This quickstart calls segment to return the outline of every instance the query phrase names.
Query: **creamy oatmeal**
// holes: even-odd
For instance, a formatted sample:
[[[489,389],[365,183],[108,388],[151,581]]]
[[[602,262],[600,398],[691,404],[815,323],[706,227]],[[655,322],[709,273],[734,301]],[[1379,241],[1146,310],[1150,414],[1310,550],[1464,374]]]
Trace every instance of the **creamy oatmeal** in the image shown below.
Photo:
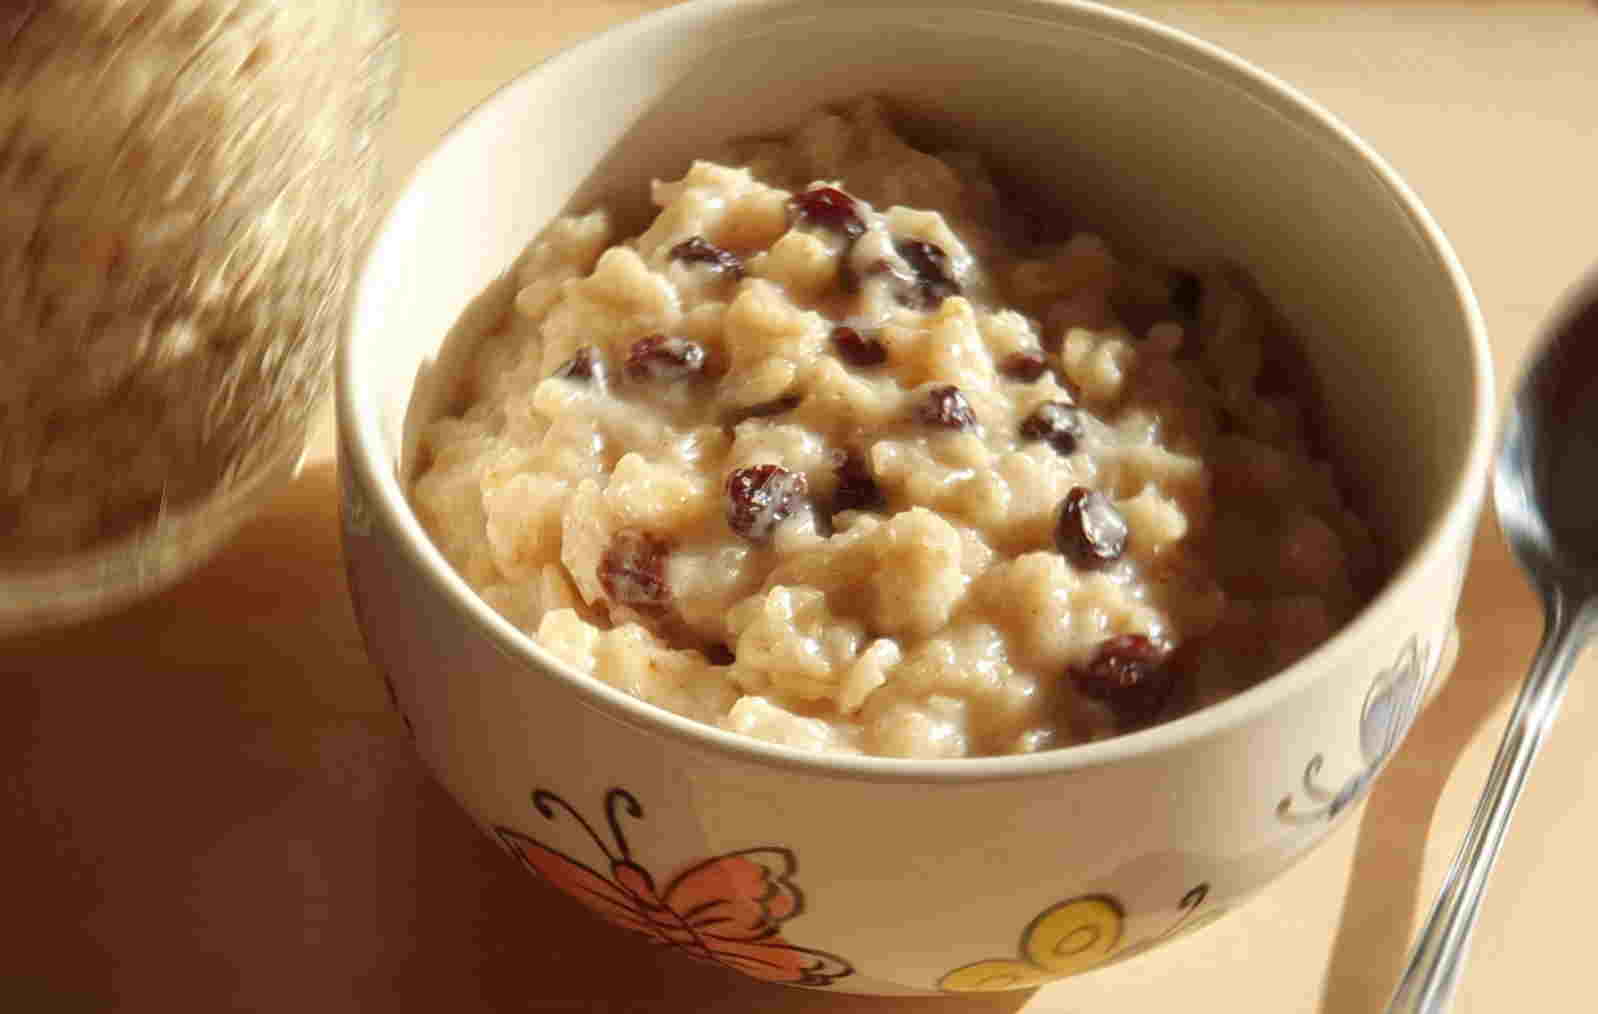
[[[1103,738],[1206,705],[1246,688],[1313,648],[1356,611],[1375,571],[1371,537],[1344,502],[1335,470],[1315,453],[1305,402],[1284,389],[1293,356],[1264,304],[1229,270],[1123,263],[1093,234],[1040,239],[975,158],[913,150],[869,100],[840,113],[820,113],[787,139],[743,145],[732,166],[700,161],[679,181],[653,185],[658,215],[642,235],[619,241],[604,210],[556,221],[515,264],[515,304],[479,343],[451,415],[425,428],[412,502],[438,547],[489,603],[567,662],[646,701],[725,729],[806,749],[924,758],[1027,752]]]

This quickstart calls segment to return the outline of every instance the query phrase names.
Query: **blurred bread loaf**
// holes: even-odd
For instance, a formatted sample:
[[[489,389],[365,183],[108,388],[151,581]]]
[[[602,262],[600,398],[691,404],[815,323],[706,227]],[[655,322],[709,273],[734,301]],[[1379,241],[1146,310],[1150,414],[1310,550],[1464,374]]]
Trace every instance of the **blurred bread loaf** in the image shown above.
[[[186,509],[295,446],[331,379],[330,354],[376,201],[374,133],[391,93],[392,44],[387,11],[378,0],[0,0],[0,565],[37,562],[137,532],[167,513]]]

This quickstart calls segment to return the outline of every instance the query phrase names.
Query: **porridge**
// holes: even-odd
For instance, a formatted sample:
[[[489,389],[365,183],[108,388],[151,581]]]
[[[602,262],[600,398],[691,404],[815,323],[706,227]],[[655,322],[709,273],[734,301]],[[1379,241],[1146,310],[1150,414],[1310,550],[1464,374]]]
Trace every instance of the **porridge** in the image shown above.
[[[1358,609],[1377,574],[1375,548],[1318,447],[1289,344],[1261,299],[1230,269],[1125,263],[1090,233],[1044,239],[974,157],[914,150],[873,100],[813,117],[786,139],[744,143],[725,164],[698,161],[680,181],[653,185],[657,217],[640,236],[619,241],[604,210],[559,220],[534,240],[514,267],[515,302],[478,342],[449,415],[424,428],[411,501],[440,550],[487,602],[566,662],[648,702],[724,729],[809,750],[914,757],[958,757],[1035,751],[1105,738],[1207,705],[1253,685],[1315,647]]]

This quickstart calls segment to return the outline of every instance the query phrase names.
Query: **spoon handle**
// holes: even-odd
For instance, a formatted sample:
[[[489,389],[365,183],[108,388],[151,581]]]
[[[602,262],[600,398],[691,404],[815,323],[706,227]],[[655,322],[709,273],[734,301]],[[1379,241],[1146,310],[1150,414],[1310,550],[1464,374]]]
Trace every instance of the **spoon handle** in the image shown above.
[[[1388,1007],[1387,1014],[1442,1014],[1450,1004],[1487,882],[1531,766],[1562,699],[1573,663],[1587,640],[1589,626],[1584,602],[1574,609],[1565,595],[1555,592],[1547,597],[1547,622],[1537,654],[1516,701],[1481,799]]]

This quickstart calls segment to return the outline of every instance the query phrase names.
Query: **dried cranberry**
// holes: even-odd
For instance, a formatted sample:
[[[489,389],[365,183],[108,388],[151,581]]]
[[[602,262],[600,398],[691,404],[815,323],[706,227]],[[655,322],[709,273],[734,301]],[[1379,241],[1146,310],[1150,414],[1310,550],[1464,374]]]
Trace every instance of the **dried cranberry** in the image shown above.
[[[837,485],[830,506],[833,513],[849,510],[882,510],[886,505],[886,498],[872,475],[864,458],[856,452],[840,452],[836,466]]]
[[[703,371],[707,354],[702,346],[689,340],[656,334],[640,339],[630,349],[626,365],[627,375],[636,380],[674,381],[687,378]]]
[[[792,196],[789,205],[795,224],[808,225],[826,229],[842,236],[851,243],[865,232],[865,225],[855,199],[840,189],[829,187],[817,187]]]
[[[1191,322],[1197,318],[1203,297],[1203,286],[1199,277],[1191,272],[1183,271],[1173,271],[1170,276],[1168,284],[1171,304],[1183,320]]]
[[[1019,430],[1021,436],[1028,440],[1040,440],[1048,442],[1059,454],[1068,456],[1074,453],[1085,430],[1080,411],[1068,402],[1060,401],[1049,401],[1038,406],[1021,424]]]
[[[714,270],[736,280],[743,278],[744,272],[742,260],[735,254],[712,244],[701,237],[696,236],[677,244],[670,250],[669,255],[672,259],[685,263],[692,264],[700,263],[708,265]]]
[[[606,594],[612,602],[642,611],[660,610],[670,598],[665,569],[671,546],[664,538],[638,529],[623,529],[616,532],[597,566],[596,574]]]
[[[934,244],[919,240],[897,240],[894,247],[915,274],[914,286],[900,292],[901,301],[912,307],[928,310],[938,308],[946,297],[960,294],[960,285],[950,276],[948,256],[943,249]]]
[[[604,369],[603,362],[597,358],[594,349],[590,346],[582,346],[575,350],[573,356],[555,369],[552,374],[553,377],[578,381],[604,380]]]
[[[1049,367],[1041,352],[1031,351],[1024,351],[1010,355],[999,364],[999,372],[1008,378],[1030,383],[1042,377]]]
[[[1097,569],[1120,558],[1124,553],[1128,536],[1128,525],[1113,504],[1100,492],[1083,487],[1076,487],[1067,494],[1060,505],[1055,534],[1056,544],[1060,552],[1077,567],[1083,569]]]
[[[876,337],[863,336],[854,328],[843,325],[834,328],[831,334],[831,339],[838,354],[845,362],[858,367],[870,367],[880,365],[886,362],[888,357],[885,345]]]
[[[960,430],[975,428],[976,418],[968,401],[961,391],[951,384],[931,389],[927,395],[927,400],[918,408],[917,417],[924,424]]]
[[[803,473],[793,472],[773,464],[764,464],[737,469],[729,477],[726,484],[727,507],[726,514],[728,523],[734,532],[751,541],[759,542],[767,539],[776,525],[789,516],[802,500],[807,490],[807,482]]]
[[[1077,690],[1087,697],[1104,702],[1115,716],[1120,729],[1134,728],[1151,722],[1166,705],[1176,681],[1174,668],[1167,664],[1167,656],[1144,635],[1127,634],[1112,637],[1101,644],[1090,662],[1083,666],[1072,666],[1068,672]]]

